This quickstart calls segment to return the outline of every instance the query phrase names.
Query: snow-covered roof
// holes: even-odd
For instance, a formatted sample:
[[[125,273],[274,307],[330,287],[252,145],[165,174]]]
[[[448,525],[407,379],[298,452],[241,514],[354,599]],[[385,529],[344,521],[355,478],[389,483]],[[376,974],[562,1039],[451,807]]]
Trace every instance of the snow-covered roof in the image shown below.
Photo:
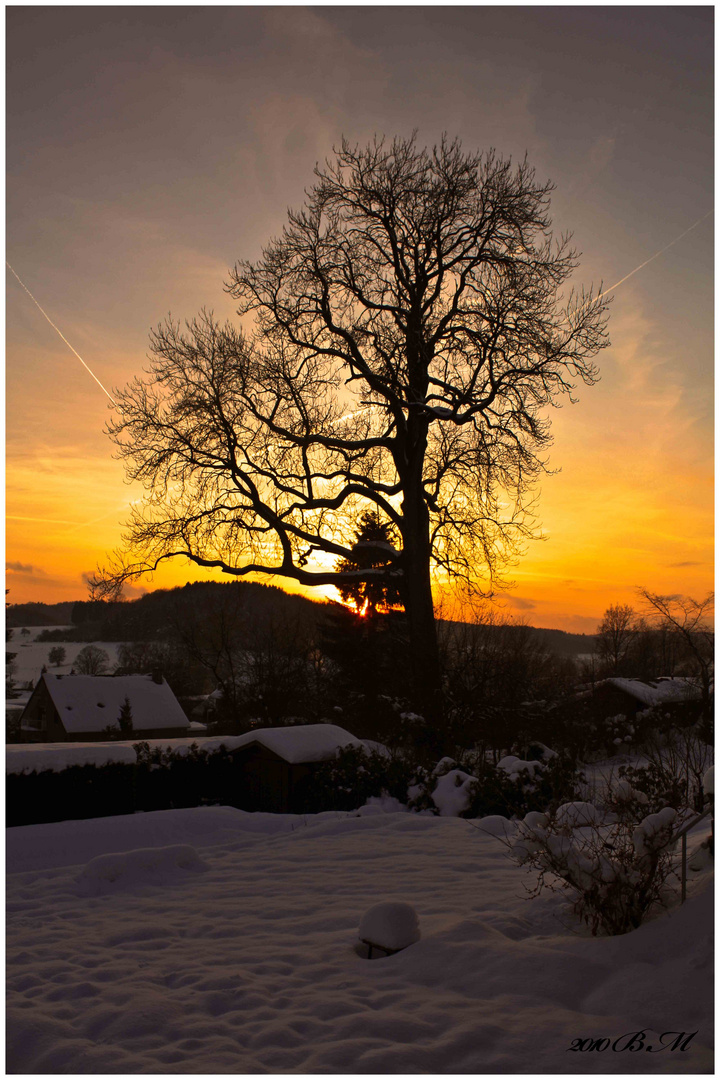
[[[133,730],[137,732],[153,729],[189,729],[189,722],[167,682],[156,683],[150,675],[104,676],[71,675],[61,676],[48,673],[42,677],[67,733],[102,732],[107,726],[116,726],[125,697],[129,699],[132,712]]]
[[[333,758],[342,747],[350,746],[362,748],[363,742],[337,725],[329,724],[312,724],[274,728],[256,729],[241,736],[230,739],[217,738],[218,744],[223,743],[229,748],[236,749],[250,744],[257,743],[274,753],[289,764],[313,763]]]
[[[605,682],[628,694],[648,707],[664,703],[691,700],[700,697],[700,691],[696,684],[690,680],[682,678],[672,679],[664,678],[646,682],[636,679],[613,677]]]

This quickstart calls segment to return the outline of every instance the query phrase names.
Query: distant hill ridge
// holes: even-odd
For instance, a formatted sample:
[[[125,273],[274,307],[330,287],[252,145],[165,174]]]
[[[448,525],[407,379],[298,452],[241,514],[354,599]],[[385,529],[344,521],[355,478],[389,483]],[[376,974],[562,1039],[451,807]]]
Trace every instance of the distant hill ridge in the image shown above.
[[[315,600],[296,593],[289,593],[276,586],[253,582],[196,582],[170,589],[156,589],[135,600],[116,602],[81,600],[47,604],[40,602],[9,604],[6,610],[6,625],[11,628],[36,626],[53,627],[72,627],[62,636],[77,641],[97,640],[114,641],[145,640],[162,636],[164,630],[181,616],[184,608],[194,612],[199,608],[210,611],[218,605],[222,607],[231,599],[241,607],[245,618],[260,622],[290,619],[313,627],[334,604]],[[593,652],[596,635],[570,633],[562,630],[531,627],[547,651],[560,655],[575,655]]]

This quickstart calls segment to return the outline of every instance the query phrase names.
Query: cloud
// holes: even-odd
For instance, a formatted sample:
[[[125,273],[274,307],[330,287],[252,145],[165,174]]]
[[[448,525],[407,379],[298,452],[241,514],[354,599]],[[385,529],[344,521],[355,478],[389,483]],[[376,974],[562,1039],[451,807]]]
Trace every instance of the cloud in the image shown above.
[[[704,565],[702,562],[694,561],[683,561],[679,562],[668,564],[669,568],[681,568],[698,567]]]
[[[504,594],[503,599],[508,605],[519,610],[532,610],[536,609],[537,605],[536,601],[526,599],[512,595]]]
[[[18,561],[6,561],[6,573],[35,577],[47,578],[47,574],[44,570],[31,564],[25,564]]]

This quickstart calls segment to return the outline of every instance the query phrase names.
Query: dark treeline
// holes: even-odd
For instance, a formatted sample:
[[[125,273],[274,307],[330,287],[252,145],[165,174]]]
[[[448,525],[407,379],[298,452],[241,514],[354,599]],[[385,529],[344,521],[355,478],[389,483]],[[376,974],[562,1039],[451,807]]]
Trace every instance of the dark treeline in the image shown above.
[[[232,590],[241,598],[248,616],[263,622],[284,615],[306,620],[309,625],[317,626],[332,605],[287,592],[278,587],[252,582],[196,582],[172,589],[158,589],[132,601],[115,602],[99,600],[75,601],[50,604],[36,602],[7,605],[6,624],[9,628],[34,627],[71,627],[57,635],[57,640],[84,641],[94,640],[115,641],[136,641],[160,635],[176,618],[178,609],[186,602],[194,607],[212,606],[213,601],[224,590]],[[521,626],[522,632],[530,631],[548,652],[561,656],[574,656],[593,653],[596,645],[596,635],[571,633],[556,629]],[[464,626],[461,622],[438,620],[441,627]],[[515,625],[499,620],[498,626]]]
[[[64,626],[70,623],[76,602],[69,601],[52,604],[40,602],[31,602],[14,604],[10,603],[6,607],[6,625],[10,628],[45,626]]]

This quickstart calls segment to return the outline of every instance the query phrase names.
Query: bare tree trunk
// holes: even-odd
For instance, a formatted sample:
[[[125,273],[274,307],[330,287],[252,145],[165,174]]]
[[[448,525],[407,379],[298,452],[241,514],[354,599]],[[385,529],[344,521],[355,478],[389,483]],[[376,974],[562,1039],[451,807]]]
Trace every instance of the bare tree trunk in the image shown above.
[[[431,585],[430,564],[429,513],[424,498],[421,483],[417,482],[407,486],[403,503],[403,543],[404,599],[409,628],[410,654],[414,707],[431,723],[441,725],[443,716],[440,661]]]

